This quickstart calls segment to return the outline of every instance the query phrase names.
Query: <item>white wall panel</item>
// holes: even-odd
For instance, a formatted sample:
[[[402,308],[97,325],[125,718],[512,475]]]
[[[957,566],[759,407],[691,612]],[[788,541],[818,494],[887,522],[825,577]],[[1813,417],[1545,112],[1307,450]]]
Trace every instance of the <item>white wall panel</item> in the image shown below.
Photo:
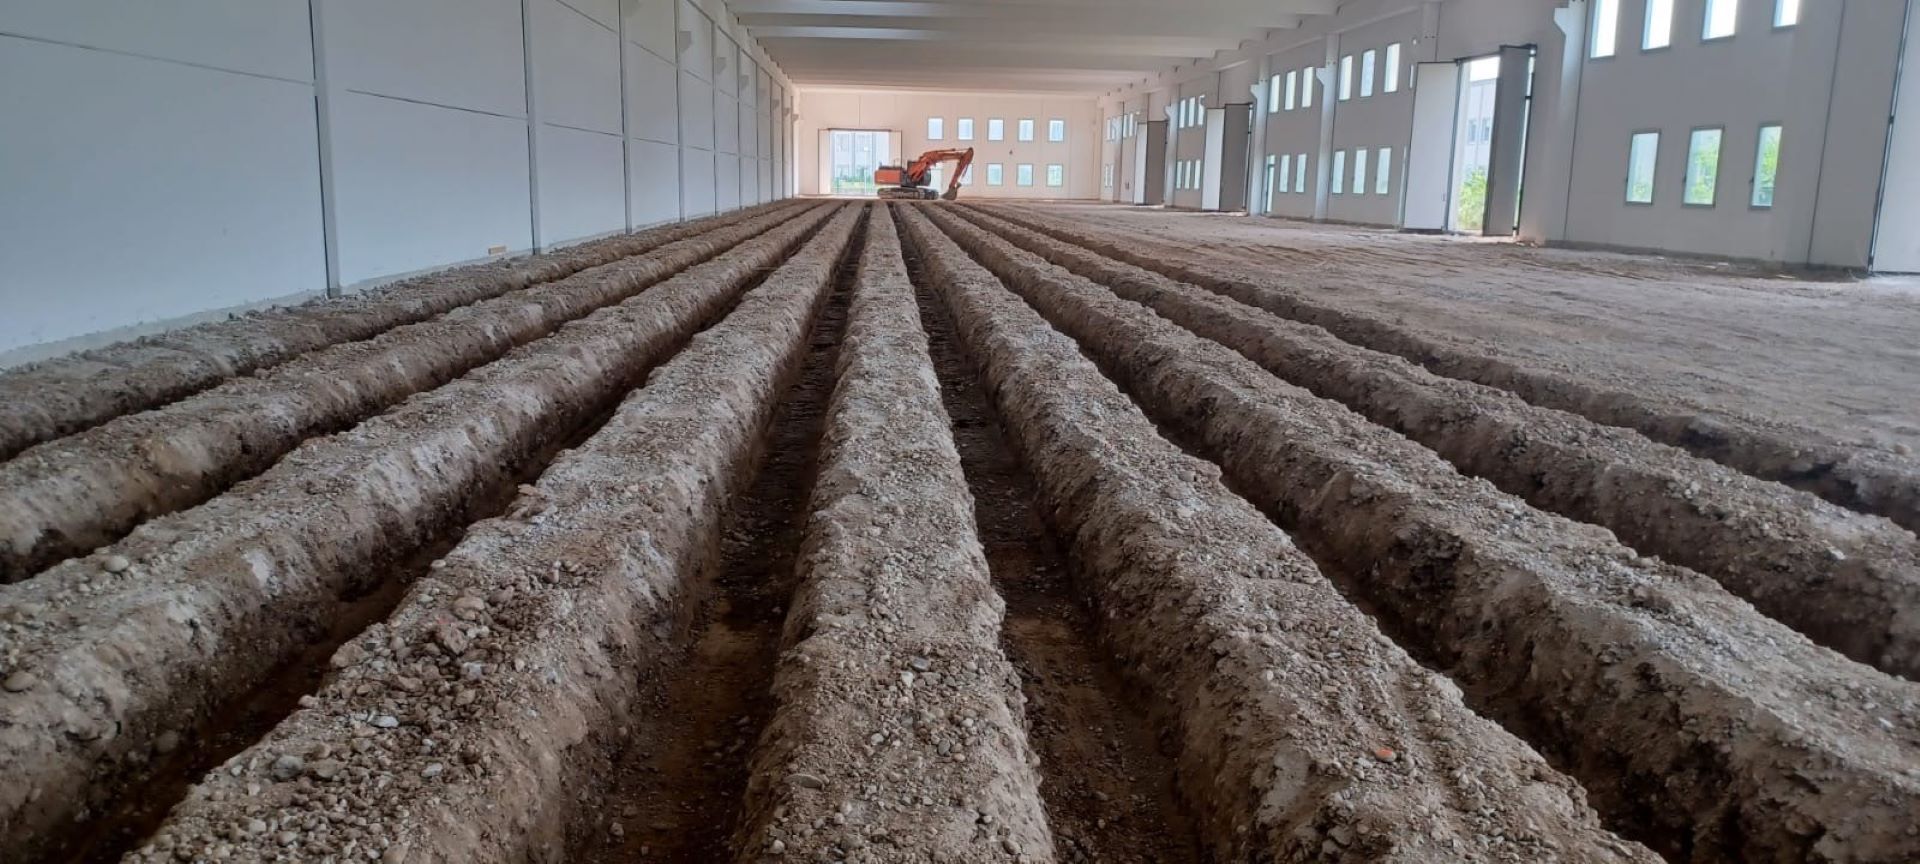
[[[618,31],[619,25],[619,0],[560,0],[575,10],[588,17],[610,30]]]
[[[542,244],[560,243],[622,230],[626,220],[622,143],[620,137],[545,125],[540,131],[539,148],[540,180],[539,189]]]
[[[678,32],[677,40],[679,69],[711,84],[714,59],[714,35],[712,23],[698,8],[685,0],[680,0],[677,22]]]
[[[717,156],[715,166],[716,194],[715,205],[717,210],[723,211],[734,209],[740,206],[740,161],[737,156],[722,153]]]
[[[539,117],[543,122],[616,134],[621,134],[621,63],[619,37],[615,31],[558,0],[532,0],[535,13],[534,39]]]
[[[0,33],[9,33],[225,69],[310,82],[313,74],[307,0],[89,0],[8,0],[0,3]]]
[[[676,0],[625,0],[624,9],[627,18],[625,27],[627,40],[672,63],[677,54],[676,43]]]
[[[714,149],[715,137],[714,107],[715,97],[711,87],[683,71],[679,78],[680,96],[679,103],[682,143],[689,147],[710,151]]]
[[[715,209],[715,170],[714,153],[682,147],[681,152],[681,192],[684,219],[712,214]]]
[[[516,252],[531,247],[527,130],[524,121],[348,93],[334,105],[336,195],[342,283],[350,284],[486,257],[493,246]]]
[[[630,46],[626,57],[628,134],[633,137],[664,143],[677,143],[679,138],[679,112],[676,88],[677,74],[673,65],[637,47]]]
[[[738,93],[738,81],[740,70],[740,60],[738,48],[731,39],[723,35],[718,35],[715,40],[715,56],[713,80],[719,92],[732,96]]]
[[[740,140],[739,107],[733,98],[722,94],[716,94],[713,114],[715,127],[714,138],[714,149],[722,153],[738,153]]]
[[[679,149],[676,145],[637,140],[630,140],[629,183],[632,219],[635,226],[647,226],[680,218],[680,186]]]
[[[327,67],[331,82],[345,89],[512,116],[525,115],[525,72],[522,13],[518,0],[325,0]]]
[[[325,283],[312,90],[301,85],[16,38],[0,37],[0,82],[34,82],[34,86],[0,86],[0,255],[0,350],[324,289]]]

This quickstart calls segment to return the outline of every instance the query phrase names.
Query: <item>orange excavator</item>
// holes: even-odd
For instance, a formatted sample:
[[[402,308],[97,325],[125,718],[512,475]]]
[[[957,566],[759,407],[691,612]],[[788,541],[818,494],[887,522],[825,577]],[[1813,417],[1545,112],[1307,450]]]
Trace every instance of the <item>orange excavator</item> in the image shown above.
[[[961,149],[930,150],[921,155],[908,166],[880,166],[874,176],[879,198],[931,200],[937,197],[951,201],[957,198],[962,179],[974,158],[974,149]],[[932,168],[947,161],[956,161],[957,165],[945,193],[938,193],[928,185]]]

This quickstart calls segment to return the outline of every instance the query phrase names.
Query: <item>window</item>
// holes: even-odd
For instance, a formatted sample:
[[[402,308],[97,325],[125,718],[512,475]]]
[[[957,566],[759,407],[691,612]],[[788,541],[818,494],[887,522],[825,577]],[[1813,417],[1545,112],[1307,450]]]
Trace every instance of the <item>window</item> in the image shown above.
[[[1064,142],[1066,139],[1066,124],[1064,120],[1058,119],[1053,119],[1049,121],[1048,141],[1053,142]]]
[[[1776,28],[1785,28],[1797,25],[1800,15],[1800,0],[1776,0],[1773,25]]]
[[[1018,164],[1016,167],[1016,183],[1018,186],[1029,187],[1033,185],[1034,179],[1034,166],[1031,164]]]
[[[1046,171],[1046,185],[1049,187],[1060,187],[1064,185],[1064,166],[1060,164],[1048,164]]]
[[[1279,157],[1277,182],[1278,184],[1277,191],[1281,193],[1287,193],[1291,191],[1290,184],[1292,169],[1292,157],[1290,153]]]
[[[1764,125],[1759,132],[1750,205],[1756,208],[1769,208],[1773,206],[1782,131],[1781,125]]]
[[[1030,142],[1034,140],[1034,128],[1035,124],[1032,119],[1020,119],[1018,122],[1018,140],[1024,142]]]
[[[1110,163],[1103,164],[1102,181],[1102,187],[1110,189],[1114,186],[1113,181],[1114,165]]]
[[[1615,56],[1616,48],[1620,0],[1594,0],[1593,9],[1593,19],[1590,33],[1589,58],[1603,58]]]
[[[1360,70],[1360,98],[1367,98],[1374,94],[1375,68],[1377,60],[1377,50],[1367,50],[1362,55]]]
[[[1354,59],[1352,54],[1341,56],[1339,63],[1338,97],[1339,101],[1347,101],[1352,98],[1353,86]]]
[[[1658,132],[1643,132],[1632,135],[1626,181],[1626,202],[1634,204],[1650,204],[1654,201],[1655,174],[1660,136]]]
[[[1269,77],[1267,84],[1266,106],[1269,113],[1276,113],[1281,110],[1281,85],[1282,79],[1277,74]],[[1289,103],[1291,100],[1291,93],[1287,92],[1287,96]],[[1291,108],[1290,104],[1286,107]]]
[[[1294,110],[1296,103],[1296,82],[1298,74],[1295,70],[1286,73],[1285,83],[1284,108],[1289,111]]]
[[[1308,186],[1306,180],[1309,163],[1309,156],[1303,152],[1298,154],[1295,161],[1294,192],[1302,194],[1308,192]]]
[[[959,141],[970,141],[974,140],[974,122],[972,118],[958,118],[956,121],[956,136]]]
[[[1003,185],[1004,178],[1003,165],[999,163],[989,163],[986,167],[986,178],[988,186],[999,186]]]
[[[1346,151],[1336,150],[1333,154],[1333,163],[1330,193],[1336,195],[1345,194]]]
[[[1385,51],[1383,93],[1395,93],[1399,88],[1401,53],[1401,44],[1396,42],[1388,45]]]
[[[987,140],[992,141],[1002,141],[1004,138],[1004,121],[999,118],[989,118],[987,122]]]
[[[1737,28],[1738,0],[1706,0],[1705,18],[1702,37],[1703,41],[1733,37]]]
[[[1670,46],[1674,11],[1673,0],[1647,0],[1642,45],[1642,50],[1655,50]]]
[[[1382,147],[1377,150],[1377,163],[1375,167],[1376,181],[1375,193],[1383,196],[1391,194],[1390,176],[1393,150],[1389,147]]]
[[[1354,173],[1352,189],[1354,195],[1365,195],[1367,188],[1367,169],[1368,151],[1363,148],[1356,148],[1354,152]]]
[[[1694,129],[1690,135],[1683,201],[1685,205],[1712,207],[1715,203],[1722,129]]]
[[[930,117],[927,121],[927,140],[934,141],[942,140],[944,136],[944,123],[943,118],[937,117]]]
[[[1316,71],[1312,66],[1302,70],[1301,95],[1301,104],[1303,108],[1311,108],[1314,103],[1314,93],[1316,81]]]

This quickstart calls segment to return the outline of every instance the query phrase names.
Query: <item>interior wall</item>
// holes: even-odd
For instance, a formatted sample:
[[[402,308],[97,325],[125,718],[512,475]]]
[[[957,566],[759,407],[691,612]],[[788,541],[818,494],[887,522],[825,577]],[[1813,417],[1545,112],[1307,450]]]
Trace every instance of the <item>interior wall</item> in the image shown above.
[[[802,194],[820,194],[820,132],[834,128],[888,130],[901,134],[901,159],[908,160],[930,149],[975,148],[976,154],[971,182],[963,188],[963,196],[999,199],[1098,199],[1100,192],[1101,116],[1094,98],[1035,94],[968,93],[807,88],[802,91],[796,135]],[[1066,121],[1066,142],[1048,142],[1048,121],[1055,119]],[[1062,187],[1046,187],[1046,165],[1062,165],[1065,175]],[[1017,185],[1017,165],[1034,165],[1034,184],[1028,188]],[[1004,140],[988,141],[988,119],[1004,120]],[[1034,120],[1034,141],[1018,141],[1018,120]],[[928,117],[941,117],[944,126],[941,140],[928,139]],[[997,187],[987,184],[987,165],[1003,165],[1003,183]],[[972,141],[959,138],[958,119],[971,118],[975,126]]]
[[[1346,153],[1344,193],[1328,196],[1326,216],[1331,220],[1387,225],[1400,222],[1401,180],[1412,133],[1412,76],[1414,42],[1420,36],[1421,11],[1412,10],[1338,34],[1336,55],[1354,57],[1355,71],[1352,99],[1338,102],[1338,64],[1334,68],[1335,81],[1330,93],[1335,101],[1332,149]],[[1389,44],[1399,44],[1397,91],[1384,92]],[[1375,52],[1373,95],[1361,97],[1361,64],[1367,51]],[[1378,193],[1380,148],[1389,148],[1388,194]],[[1364,188],[1355,188],[1356,151],[1364,151],[1367,162]]]
[[[1881,211],[1876,230],[1875,268],[1892,272],[1920,273],[1920,34],[1920,12],[1910,6],[1900,84],[1881,204]]]
[[[36,84],[0,88],[0,189],[0,307],[0,363],[20,362],[243,309],[370,285],[429,269],[572,242],[789,195],[790,165],[777,164],[772,132],[791,123],[791,85],[717,0],[179,0],[17,0],[0,5],[0,78]]]
[[[1273,216],[1306,219],[1314,217],[1319,162],[1322,116],[1330,92],[1319,83],[1314,71],[1322,66],[1327,52],[1325,39],[1313,39],[1273,55],[1270,59],[1270,75],[1278,76],[1285,91],[1290,71],[1294,75],[1292,109],[1287,109],[1285,92],[1265,117],[1267,154],[1286,157],[1288,178],[1284,192],[1279,191],[1282,185],[1276,182],[1269,213]],[[1307,86],[1313,89],[1313,106],[1305,106],[1302,93]],[[1297,164],[1304,158],[1309,166],[1303,171]],[[1293,182],[1298,177],[1304,177],[1304,183]],[[1276,172],[1281,160],[1276,157]]]

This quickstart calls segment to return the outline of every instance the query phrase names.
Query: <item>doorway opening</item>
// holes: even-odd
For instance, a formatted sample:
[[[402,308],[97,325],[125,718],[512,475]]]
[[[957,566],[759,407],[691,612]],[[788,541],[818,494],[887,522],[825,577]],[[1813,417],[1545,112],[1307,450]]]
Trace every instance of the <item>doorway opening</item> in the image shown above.
[[[1407,192],[1402,226],[1409,230],[1510,237],[1517,234],[1535,65],[1535,48],[1530,46],[1506,46],[1496,53],[1451,61],[1420,63],[1416,71],[1415,110],[1412,147],[1407,166]]]
[[[831,195],[873,197],[876,193],[875,170],[884,164],[892,164],[891,132],[884,130],[829,129],[828,134],[828,191]]]

